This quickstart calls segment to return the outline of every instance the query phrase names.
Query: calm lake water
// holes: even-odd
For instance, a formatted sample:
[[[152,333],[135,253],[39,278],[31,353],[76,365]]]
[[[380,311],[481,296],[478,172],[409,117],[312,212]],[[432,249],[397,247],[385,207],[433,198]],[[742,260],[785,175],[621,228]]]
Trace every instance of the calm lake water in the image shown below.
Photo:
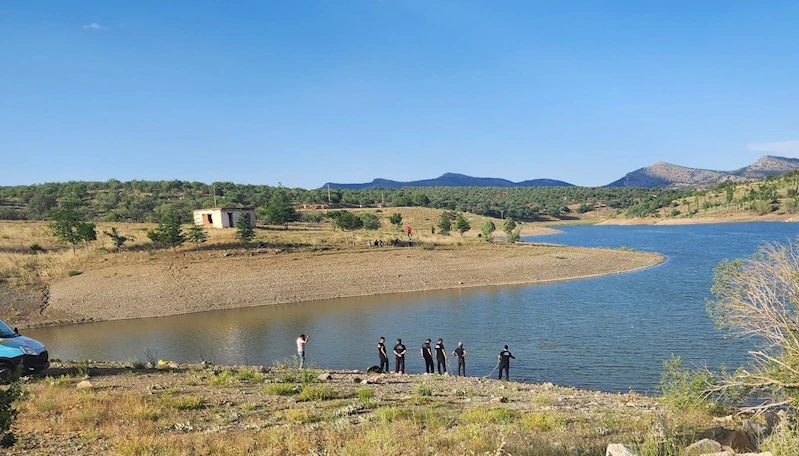
[[[218,364],[268,364],[293,356],[297,334],[311,334],[307,360],[320,367],[362,369],[377,363],[376,341],[384,335],[390,347],[399,336],[408,347],[407,372],[422,372],[425,367],[418,350],[425,338],[443,337],[449,353],[462,341],[467,349],[467,373],[472,376],[486,376],[496,364],[496,355],[506,343],[517,358],[511,365],[512,381],[544,382],[610,391],[653,392],[662,371],[662,361],[674,353],[690,364],[738,366],[746,360],[747,343],[723,338],[704,311],[715,267],[722,258],[739,258],[753,254],[764,242],[786,242],[797,238],[799,225],[791,223],[750,223],[682,226],[576,226],[563,228],[563,234],[524,239],[528,241],[617,248],[622,246],[661,253],[668,259],[663,264],[646,270],[596,278],[539,285],[509,286],[343,299],[127,321],[94,323],[25,331],[28,335],[46,344],[53,357],[67,359],[127,360],[144,358],[145,348],[157,349],[160,358],[184,362],[200,361],[202,353]]]

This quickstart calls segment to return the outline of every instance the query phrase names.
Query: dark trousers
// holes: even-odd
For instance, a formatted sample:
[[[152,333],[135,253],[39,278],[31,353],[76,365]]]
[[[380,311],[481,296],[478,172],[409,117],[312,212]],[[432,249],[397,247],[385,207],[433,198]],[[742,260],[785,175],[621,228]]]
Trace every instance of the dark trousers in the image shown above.
[[[458,358],[458,375],[466,376],[466,374],[465,359],[461,357],[462,358]]]
[[[405,371],[405,360],[404,356],[395,356],[395,372],[399,373],[400,372],[404,373]]]
[[[498,379],[502,380],[502,375],[503,369],[505,370],[506,380],[509,380],[509,364],[500,364],[499,369],[499,374]]]
[[[437,365],[438,373],[441,374],[446,373],[447,371],[446,363],[446,359],[444,358],[437,358]],[[443,368],[443,373],[442,370],[442,366]]]
[[[384,372],[389,372],[390,370],[388,357],[380,355],[380,369]]]
[[[435,371],[434,367],[433,358],[428,356],[424,356],[425,366],[426,364],[425,371],[427,373],[434,373]]]

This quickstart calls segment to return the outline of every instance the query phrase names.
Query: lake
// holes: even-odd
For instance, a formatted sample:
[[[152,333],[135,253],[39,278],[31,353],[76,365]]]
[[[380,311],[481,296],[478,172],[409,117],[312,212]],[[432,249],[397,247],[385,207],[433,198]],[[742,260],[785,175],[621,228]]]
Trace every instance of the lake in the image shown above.
[[[340,299],[146,319],[94,323],[29,330],[24,333],[46,344],[53,358],[131,361],[144,358],[145,349],[157,350],[159,358],[181,362],[196,362],[209,357],[217,364],[246,364],[267,365],[290,358],[295,352],[295,338],[301,333],[310,334],[308,361],[321,368],[362,369],[377,364],[376,345],[378,337],[385,336],[389,348],[399,336],[408,347],[407,372],[424,372],[424,363],[418,352],[425,338],[443,338],[449,353],[463,340],[467,353],[467,374],[484,377],[496,366],[496,356],[505,343],[518,359],[510,365],[512,381],[545,382],[609,391],[654,392],[662,370],[662,361],[673,355],[681,356],[687,365],[736,366],[746,362],[747,342],[722,338],[705,310],[715,266],[724,258],[732,259],[752,255],[765,242],[789,242],[797,237],[799,225],[792,223],[749,223],[673,226],[563,226],[563,234],[525,238],[529,242],[547,242],[580,246],[623,247],[659,252],[667,258],[663,264],[644,270],[588,279],[544,284],[479,288]]]

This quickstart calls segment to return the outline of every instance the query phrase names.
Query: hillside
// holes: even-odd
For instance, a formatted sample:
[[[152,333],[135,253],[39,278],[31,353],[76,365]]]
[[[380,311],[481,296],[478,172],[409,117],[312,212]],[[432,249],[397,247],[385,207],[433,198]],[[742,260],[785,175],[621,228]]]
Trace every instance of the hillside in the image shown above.
[[[633,171],[627,174],[622,178],[607,185],[607,187],[636,187],[647,188],[660,187],[683,188],[707,188],[726,182],[742,182],[760,179],[770,176],[775,176],[799,169],[799,159],[769,156],[764,156],[752,165],[732,171],[719,171],[685,167],[668,163],[662,162]]]
[[[322,188],[340,189],[359,190],[374,188],[431,187],[530,187],[553,186],[573,186],[573,184],[558,180],[548,179],[537,179],[527,180],[520,182],[513,182],[505,179],[497,178],[489,178],[475,177],[454,173],[446,173],[437,178],[404,182],[378,178],[368,183],[356,183],[352,184],[340,183],[325,183]]]
[[[650,199],[631,206],[624,211],[623,217],[629,220],[623,223],[711,223],[727,221],[742,221],[777,220],[790,221],[797,220],[799,213],[799,171],[793,171],[777,177],[771,176],[761,180],[742,182],[726,182],[705,190],[688,191],[670,201]],[[608,223],[618,223],[623,216],[620,212],[617,217],[611,219]],[[759,161],[760,165],[767,168],[773,161]],[[753,166],[750,175],[770,170],[759,170]],[[741,169],[742,174],[747,172]]]

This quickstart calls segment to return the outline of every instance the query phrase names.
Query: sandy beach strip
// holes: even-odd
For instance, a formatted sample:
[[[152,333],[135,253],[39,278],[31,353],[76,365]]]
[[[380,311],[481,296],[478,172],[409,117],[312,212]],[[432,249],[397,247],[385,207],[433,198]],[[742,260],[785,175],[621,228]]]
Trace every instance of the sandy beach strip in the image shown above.
[[[431,290],[542,282],[574,279],[646,268],[662,262],[664,257],[653,253],[543,245],[487,245],[478,247],[434,250],[395,248],[329,253],[306,253],[232,257],[192,258],[161,252],[161,258],[143,258],[140,263],[97,268],[51,284],[48,312],[80,319],[111,320],[162,316],[223,309],[308,301],[335,298]]]

